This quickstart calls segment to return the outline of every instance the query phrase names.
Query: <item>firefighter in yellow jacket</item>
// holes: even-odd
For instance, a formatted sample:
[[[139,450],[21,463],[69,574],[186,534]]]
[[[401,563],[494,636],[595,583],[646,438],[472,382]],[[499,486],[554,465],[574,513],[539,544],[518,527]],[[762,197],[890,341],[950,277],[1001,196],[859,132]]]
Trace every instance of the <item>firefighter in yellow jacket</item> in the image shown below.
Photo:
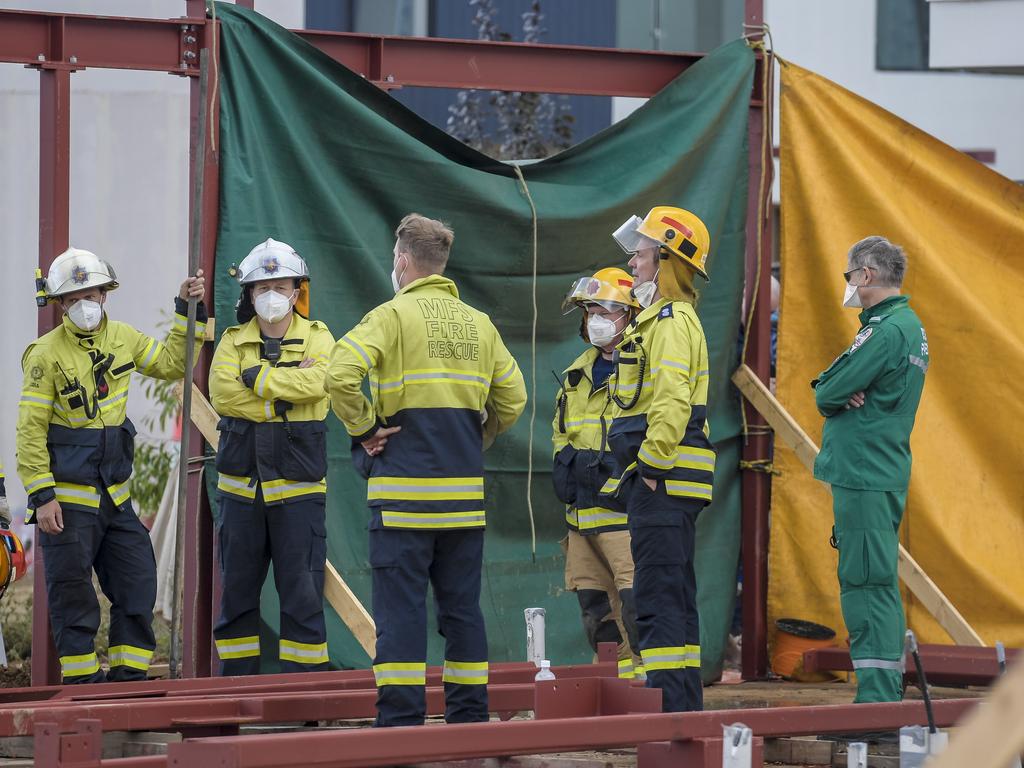
[[[634,570],[625,508],[617,500],[597,495],[615,469],[607,444],[608,379],[614,367],[613,351],[640,305],[631,294],[633,279],[620,268],[606,268],[576,281],[567,295],[562,309],[582,309],[580,335],[590,346],[563,373],[553,423],[554,465],[552,474],[556,495],[566,506],[566,589],[576,593],[587,638],[595,653],[599,642],[614,642],[618,645],[619,677],[630,678],[637,676],[633,656],[639,657],[633,584]]]
[[[210,386],[212,405],[221,417],[217,460],[220,518],[218,534],[223,589],[220,615],[213,632],[223,675],[257,674],[260,670],[260,591],[272,561],[280,605],[279,661],[282,673],[327,669],[328,653],[323,605],[323,587],[326,556],[325,500],[326,490],[326,415],[330,404],[323,390],[324,375],[334,339],[324,323],[308,320],[295,308],[301,297],[307,307],[309,271],[304,260],[288,244],[270,239],[252,249],[235,272],[242,288],[235,314],[240,324],[227,329],[218,344],[211,367]]]
[[[17,429],[17,470],[29,499],[29,522],[35,522],[43,558],[50,618],[65,684],[145,679],[155,646],[152,617],[156,588],[156,566],[149,535],[132,508],[128,482],[132,472],[135,428],[125,414],[132,371],[160,379],[180,379],[184,374],[187,297],[198,297],[196,336],[201,339],[205,329],[204,280],[200,273],[184,282],[175,301],[176,314],[166,341],[161,343],[126,324],[108,319],[104,307],[108,293],[119,286],[112,266],[89,251],[70,248],[53,260],[46,281],[39,280],[38,303],[58,302],[64,313],[61,324],[29,345],[22,359],[24,375]],[[109,672],[105,677],[93,646],[101,615],[91,576],[94,569],[104,594],[110,599]]]
[[[11,516],[5,488],[5,476],[2,463],[0,461],[0,525],[7,527],[11,521]]]
[[[619,472],[605,487],[627,506],[635,567],[634,587],[641,655],[649,686],[662,689],[664,711],[702,710],[699,632],[694,565],[695,525],[700,510],[711,501],[715,456],[707,423],[708,351],[703,329],[695,311],[694,275],[707,278],[705,266],[710,244],[709,232],[698,216],[678,208],[664,206],[653,208],[644,220],[634,215],[612,235],[629,255],[635,281],[633,292],[642,308],[618,344],[616,369],[609,386],[615,410],[608,438]]]
[[[513,425],[525,406],[526,395],[522,374],[488,317],[460,300],[455,284],[443,276],[454,235],[444,223],[411,213],[399,223],[393,255],[392,285],[397,295],[372,311],[335,345],[326,382],[334,410],[352,438],[354,464],[368,481],[369,551],[377,642],[373,668],[378,689],[378,726],[420,725],[425,717],[426,601],[428,582],[433,585],[439,630],[446,640],[444,680],[447,722],[486,722],[488,667],[485,627],[479,605],[485,517],[482,452],[486,442]],[[360,383],[369,374],[372,403],[363,396]]]

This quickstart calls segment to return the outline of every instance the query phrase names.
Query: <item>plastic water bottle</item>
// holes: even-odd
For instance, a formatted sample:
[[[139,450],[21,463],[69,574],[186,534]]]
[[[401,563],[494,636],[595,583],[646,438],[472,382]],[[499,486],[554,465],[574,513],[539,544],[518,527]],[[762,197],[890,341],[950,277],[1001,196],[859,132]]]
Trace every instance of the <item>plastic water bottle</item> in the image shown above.
[[[535,677],[536,682],[556,679],[555,675],[550,668],[550,661],[544,658],[540,663],[540,668]]]

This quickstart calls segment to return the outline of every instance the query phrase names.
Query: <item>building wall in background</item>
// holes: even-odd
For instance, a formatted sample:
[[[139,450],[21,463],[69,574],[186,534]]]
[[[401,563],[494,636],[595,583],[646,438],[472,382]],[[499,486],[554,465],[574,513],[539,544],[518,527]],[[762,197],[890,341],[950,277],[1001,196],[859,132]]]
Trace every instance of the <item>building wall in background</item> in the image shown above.
[[[1024,180],[1024,147],[1020,127],[1024,122],[1024,80],[1023,76],[941,71],[882,71],[876,66],[876,23],[878,2],[807,2],[803,0],[766,0],[766,19],[771,28],[775,48],[781,56],[820,74],[874,102],[943,141],[959,149],[995,149],[996,158],[990,167],[1011,179]],[[917,0],[898,0],[913,4]]]

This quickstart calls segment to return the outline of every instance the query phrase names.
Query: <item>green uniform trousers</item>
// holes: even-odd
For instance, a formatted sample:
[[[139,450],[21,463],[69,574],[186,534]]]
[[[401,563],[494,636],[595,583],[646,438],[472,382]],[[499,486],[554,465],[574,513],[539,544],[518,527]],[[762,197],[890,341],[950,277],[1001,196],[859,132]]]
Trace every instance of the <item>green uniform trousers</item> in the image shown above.
[[[838,576],[843,617],[850,636],[850,652],[858,683],[855,703],[901,701],[903,693],[903,650],[905,621],[897,573],[899,540],[898,531],[904,511],[906,492],[858,490],[833,485],[835,537],[839,553]]]

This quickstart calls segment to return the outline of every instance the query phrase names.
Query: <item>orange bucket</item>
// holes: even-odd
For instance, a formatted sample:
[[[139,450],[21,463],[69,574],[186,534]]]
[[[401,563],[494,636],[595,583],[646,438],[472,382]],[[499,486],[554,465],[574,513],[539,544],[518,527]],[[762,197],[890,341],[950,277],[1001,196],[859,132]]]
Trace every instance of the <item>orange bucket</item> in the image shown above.
[[[776,621],[776,632],[771,660],[771,666],[774,673],[785,679],[800,682],[829,682],[837,678],[829,672],[805,672],[803,666],[803,653],[809,649],[835,647],[835,631],[822,625],[807,621],[790,618],[781,618]]]

